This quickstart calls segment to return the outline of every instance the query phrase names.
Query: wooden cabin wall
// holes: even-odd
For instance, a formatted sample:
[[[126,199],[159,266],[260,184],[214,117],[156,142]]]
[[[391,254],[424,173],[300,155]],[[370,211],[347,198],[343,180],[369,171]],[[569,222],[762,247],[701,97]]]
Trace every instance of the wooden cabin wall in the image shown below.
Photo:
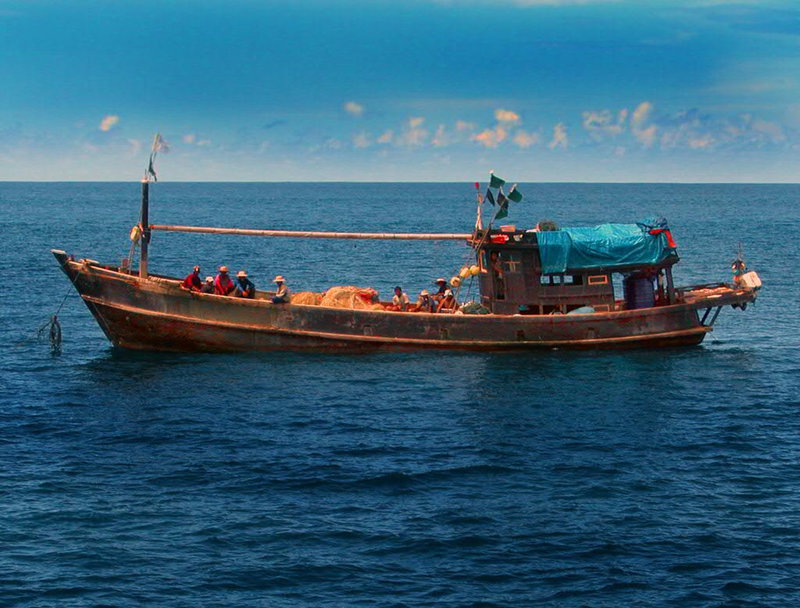
[[[556,311],[564,313],[579,307],[590,305],[601,310],[612,310],[614,305],[613,285],[609,273],[591,272],[577,274],[556,275],[552,284],[549,275],[542,275],[538,251],[534,246],[500,246],[486,249],[485,272],[480,275],[481,302],[498,314],[515,314],[521,312],[529,314],[546,314]],[[497,283],[490,261],[491,251],[497,251],[504,269],[504,297],[497,298]]]

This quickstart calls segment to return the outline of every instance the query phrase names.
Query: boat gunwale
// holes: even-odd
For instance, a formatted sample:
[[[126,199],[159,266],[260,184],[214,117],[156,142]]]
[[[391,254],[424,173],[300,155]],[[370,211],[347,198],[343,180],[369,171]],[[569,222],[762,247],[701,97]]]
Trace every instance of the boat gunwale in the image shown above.
[[[464,322],[482,322],[478,319],[491,320],[506,319],[538,321],[548,320],[555,323],[565,323],[581,321],[616,320],[634,317],[657,315],[684,310],[694,310],[756,300],[757,291],[731,288],[724,284],[719,284],[730,291],[725,294],[717,294],[679,303],[635,309],[607,311],[597,311],[589,313],[547,314],[470,314],[462,315],[413,311],[380,310],[331,307],[318,305],[289,303],[275,304],[265,298],[247,299],[192,291],[180,288],[181,280],[176,278],[162,275],[150,275],[146,278],[101,264],[95,260],[83,259],[78,260],[70,259],[64,251],[54,249],[50,251],[56,256],[63,255],[62,265],[74,264],[76,272],[86,272],[89,268],[94,274],[109,275],[109,279],[121,281],[138,288],[159,288],[174,295],[193,298],[224,298],[226,305],[245,306],[260,308],[275,306],[288,306],[309,310],[341,310],[368,316],[389,314],[395,316],[418,318],[447,318],[457,323]],[[688,295],[693,287],[684,287],[684,293]],[[271,294],[276,292],[256,290],[263,294]],[[101,300],[102,304],[113,305],[107,301]],[[90,296],[79,294],[85,299]]]

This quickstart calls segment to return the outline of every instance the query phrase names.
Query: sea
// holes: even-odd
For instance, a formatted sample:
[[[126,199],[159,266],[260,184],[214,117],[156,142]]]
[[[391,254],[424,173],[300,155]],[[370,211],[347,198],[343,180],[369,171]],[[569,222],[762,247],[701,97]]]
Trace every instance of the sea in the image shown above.
[[[140,183],[0,183],[0,244],[4,277],[0,291],[0,606],[296,606],[795,607],[800,605],[800,292],[800,185],[692,184],[520,184],[524,198],[503,222],[526,228],[546,218],[564,227],[667,217],[682,259],[675,269],[677,285],[729,280],[738,248],[764,283],[757,302],[744,311],[727,308],[702,346],[609,352],[551,350],[508,354],[470,352],[177,354],[127,352],[112,347],[49,253],[52,248],[115,265],[130,254],[129,229],[138,221]],[[255,228],[361,231],[470,232],[475,223],[476,193],[473,183],[156,183],[150,189],[152,223]],[[246,270],[259,288],[281,273],[292,290],[322,290],[335,285],[371,286],[387,297],[398,284],[413,298],[439,276],[451,277],[471,256],[461,242],[323,241],[158,232],[151,242],[150,271],[183,278],[196,263],[210,276],[219,264]],[[64,334],[57,353],[38,333],[56,313]]]

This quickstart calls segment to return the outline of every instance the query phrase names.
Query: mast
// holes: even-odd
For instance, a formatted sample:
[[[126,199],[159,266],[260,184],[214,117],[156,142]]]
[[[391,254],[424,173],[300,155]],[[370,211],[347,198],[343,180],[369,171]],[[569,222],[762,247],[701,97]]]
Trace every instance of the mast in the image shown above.
[[[169,146],[159,133],[155,133],[153,142],[149,159],[149,163],[142,180],[142,198],[140,222],[140,226],[142,234],[139,273],[140,278],[148,278],[148,257],[149,243],[151,236],[151,227],[149,221],[149,186],[150,180],[157,181],[157,175],[155,171],[154,165],[157,154],[160,151],[169,152]]]
[[[149,177],[146,173],[142,181],[141,224],[142,233],[139,272],[140,278],[148,278],[148,252],[151,230],[149,223]]]

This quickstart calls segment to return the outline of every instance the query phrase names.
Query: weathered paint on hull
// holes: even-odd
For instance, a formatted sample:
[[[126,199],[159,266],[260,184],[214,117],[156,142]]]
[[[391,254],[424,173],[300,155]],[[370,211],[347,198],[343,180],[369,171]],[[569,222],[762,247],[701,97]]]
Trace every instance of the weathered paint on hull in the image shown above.
[[[155,278],[146,280],[94,264],[70,261],[63,252],[53,252],[111,342],[120,347],[145,350],[197,352],[228,352],[282,350],[370,351],[377,350],[457,349],[486,351],[549,348],[624,348],[698,345],[711,328],[701,324],[697,313],[700,303],[586,315],[511,316],[507,315],[451,315],[352,310],[312,306],[274,305],[264,300],[243,300],[185,292],[174,279]],[[716,301],[715,306],[734,302]]]

